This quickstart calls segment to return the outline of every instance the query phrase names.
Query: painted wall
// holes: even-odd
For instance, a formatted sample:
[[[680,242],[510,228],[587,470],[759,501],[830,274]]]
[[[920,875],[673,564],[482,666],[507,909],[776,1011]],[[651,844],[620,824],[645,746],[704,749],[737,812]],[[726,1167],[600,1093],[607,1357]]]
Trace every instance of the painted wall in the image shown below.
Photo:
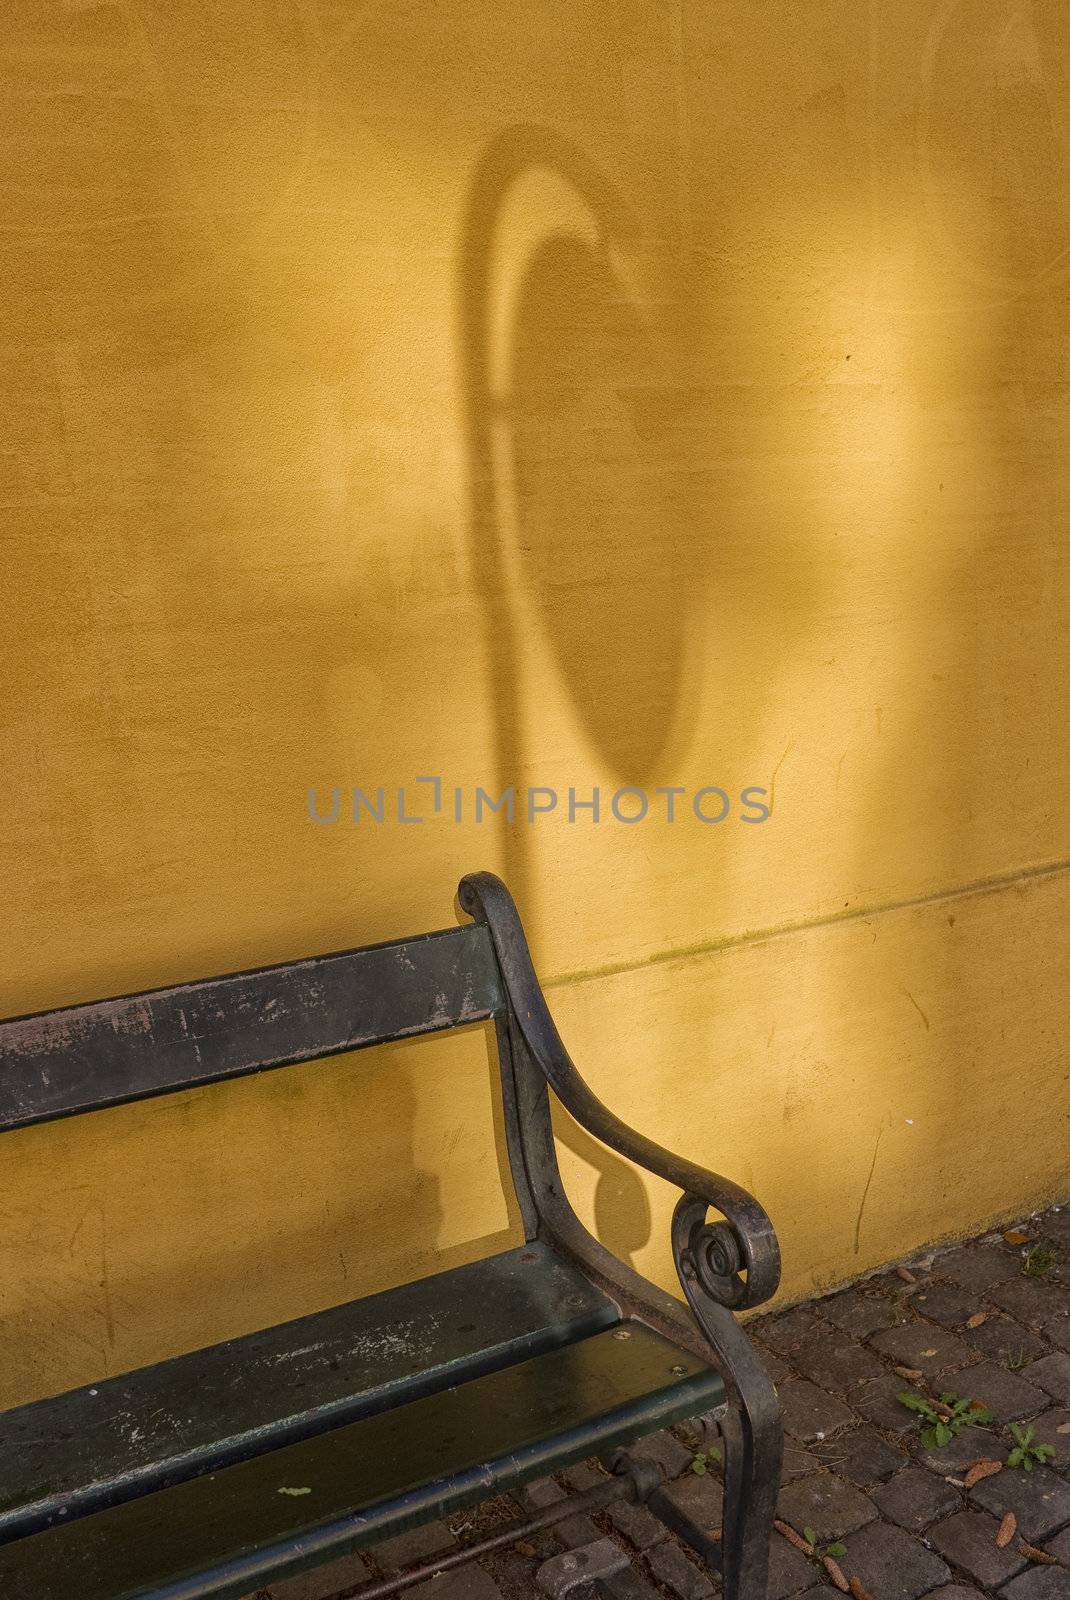
[[[446,925],[461,871],[489,865],[513,882],[565,1035],[600,1092],[643,1129],[753,1187],[781,1232],[789,1298],[1068,1190],[1067,520],[1070,492],[1070,12],[1046,0],[700,0],[186,3],[10,2],[2,35],[3,705],[1,1013],[10,1014]],[[3,1400],[43,1393],[500,1247],[517,1222],[500,1192],[487,1040],[477,1031],[8,1136],[4,1149],[0,1274]],[[669,1195],[562,1128],[569,1178],[603,1236],[667,1283]],[[618,788],[766,788],[769,821],[702,823],[688,807],[622,824],[607,809]],[[556,786],[562,805],[530,824],[470,815],[475,788]],[[385,821],[315,823],[307,809],[355,786],[388,791]],[[403,784],[423,823],[398,822],[393,792]],[[604,808],[567,817],[567,787]],[[437,817],[420,774],[447,786]]]

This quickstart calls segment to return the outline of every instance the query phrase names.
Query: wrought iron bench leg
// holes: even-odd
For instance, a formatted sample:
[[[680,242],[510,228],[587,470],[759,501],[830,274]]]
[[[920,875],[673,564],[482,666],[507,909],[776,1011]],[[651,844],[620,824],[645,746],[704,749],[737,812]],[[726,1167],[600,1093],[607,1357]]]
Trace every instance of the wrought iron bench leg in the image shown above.
[[[686,1195],[679,1201],[673,1220],[674,1254],[681,1283],[693,1312],[712,1349],[728,1395],[727,1412],[721,1423],[724,1450],[724,1506],[721,1548],[724,1600],[766,1600],[770,1541],[779,1486],[783,1443],[781,1416],[775,1389],[756,1349],[723,1300],[737,1266],[736,1248],[730,1232],[720,1224],[707,1224],[705,1203]]]
[[[723,1422],[725,1497],[722,1549],[724,1600],[766,1600],[769,1554],[779,1481],[782,1444],[779,1414],[769,1378],[772,1408],[763,1408],[757,1419],[752,1411],[731,1409]]]

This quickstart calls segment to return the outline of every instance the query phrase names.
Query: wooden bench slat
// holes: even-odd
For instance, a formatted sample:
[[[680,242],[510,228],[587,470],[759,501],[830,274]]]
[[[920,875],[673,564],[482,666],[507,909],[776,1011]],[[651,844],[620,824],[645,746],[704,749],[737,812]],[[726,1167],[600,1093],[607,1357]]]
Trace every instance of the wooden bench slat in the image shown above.
[[[477,1022],[501,1014],[504,1007],[499,971],[486,926],[467,925],[417,937],[0,1022],[0,1131],[268,1069]]]
[[[530,1244],[356,1301],[7,1412],[0,1417],[0,1541],[33,1533],[64,1516],[76,1517],[329,1429],[588,1335],[617,1322],[619,1311],[573,1267],[540,1243]]]
[[[630,1323],[625,1341],[609,1331],[223,1470],[0,1548],[0,1593],[48,1600],[234,1600],[286,1575],[508,1489],[538,1473],[557,1469],[723,1403],[725,1390],[717,1373],[642,1325]]]

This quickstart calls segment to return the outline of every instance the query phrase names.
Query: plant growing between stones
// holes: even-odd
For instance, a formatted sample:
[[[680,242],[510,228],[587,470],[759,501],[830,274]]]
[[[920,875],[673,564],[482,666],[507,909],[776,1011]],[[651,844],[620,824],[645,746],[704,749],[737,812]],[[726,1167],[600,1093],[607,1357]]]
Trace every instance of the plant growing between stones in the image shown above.
[[[806,1527],[803,1531],[805,1540],[812,1548],[814,1558],[823,1564],[826,1557],[837,1558],[846,1555],[846,1546],[842,1541],[838,1540],[823,1545],[818,1539],[816,1531],[810,1527]]]
[[[715,1445],[704,1450],[696,1451],[691,1461],[690,1470],[697,1475],[704,1475],[717,1464],[721,1462],[721,1449]]]
[[[1035,1429],[1032,1424],[1024,1426],[1017,1424],[1010,1424],[1010,1432],[1015,1442],[1007,1458],[1007,1466],[1031,1472],[1035,1464],[1042,1464],[1056,1456],[1054,1447],[1045,1443],[1034,1443]]]
[[[1046,1278],[1052,1273],[1058,1264],[1059,1257],[1057,1250],[1045,1241],[1041,1240],[1031,1245],[1024,1255],[1022,1270],[1025,1275],[1034,1278]]]
[[[941,1394],[938,1400],[930,1399],[915,1391],[904,1391],[897,1396],[898,1402],[918,1414],[922,1444],[928,1449],[944,1448],[964,1427],[994,1421],[992,1413],[981,1402],[962,1398],[951,1392]]]
[[[893,1298],[892,1309],[895,1323],[898,1327],[916,1321],[911,1296],[916,1290],[917,1284],[909,1286],[905,1285],[896,1292]]]
[[[1005,1364],[1009,1371],[1019,1371],[1029,1363],[1031,1358],[1027,1347],[1021,1345],[1013,1349],[1008,1349],[1005,1354]]]

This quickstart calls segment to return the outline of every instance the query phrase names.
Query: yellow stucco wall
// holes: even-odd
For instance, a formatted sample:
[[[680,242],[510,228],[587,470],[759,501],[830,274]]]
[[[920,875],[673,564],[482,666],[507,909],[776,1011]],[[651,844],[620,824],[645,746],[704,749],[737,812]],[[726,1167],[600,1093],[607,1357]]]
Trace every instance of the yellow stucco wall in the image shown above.
[[[1070,487],[1070,11],[1048,0],[571,0],[389,0],[9,5],[1,38],[4,603],[2,1014],[15,1013],[445,925],[460,872],[492,866],[514,884],[564,1034],[600,1092],[638,1126],[753,1187],[778,1224],[790,1297],[1068,1190],[1067,521]],[[28,1396],[230,1334],[496,1247],[516,1226],[500,1193],[487,1043],[479,1031],[15,1134],[4,1141],[0,1399]],[[433,773],[450,788],[680,786],[766,787],[774,812],[764,824],[591,820],[315,824],[306,791],[405,785]],[[565,1130],[565,1160],[581,1208],[607,1239],[668,1283],[668,1196]]]

